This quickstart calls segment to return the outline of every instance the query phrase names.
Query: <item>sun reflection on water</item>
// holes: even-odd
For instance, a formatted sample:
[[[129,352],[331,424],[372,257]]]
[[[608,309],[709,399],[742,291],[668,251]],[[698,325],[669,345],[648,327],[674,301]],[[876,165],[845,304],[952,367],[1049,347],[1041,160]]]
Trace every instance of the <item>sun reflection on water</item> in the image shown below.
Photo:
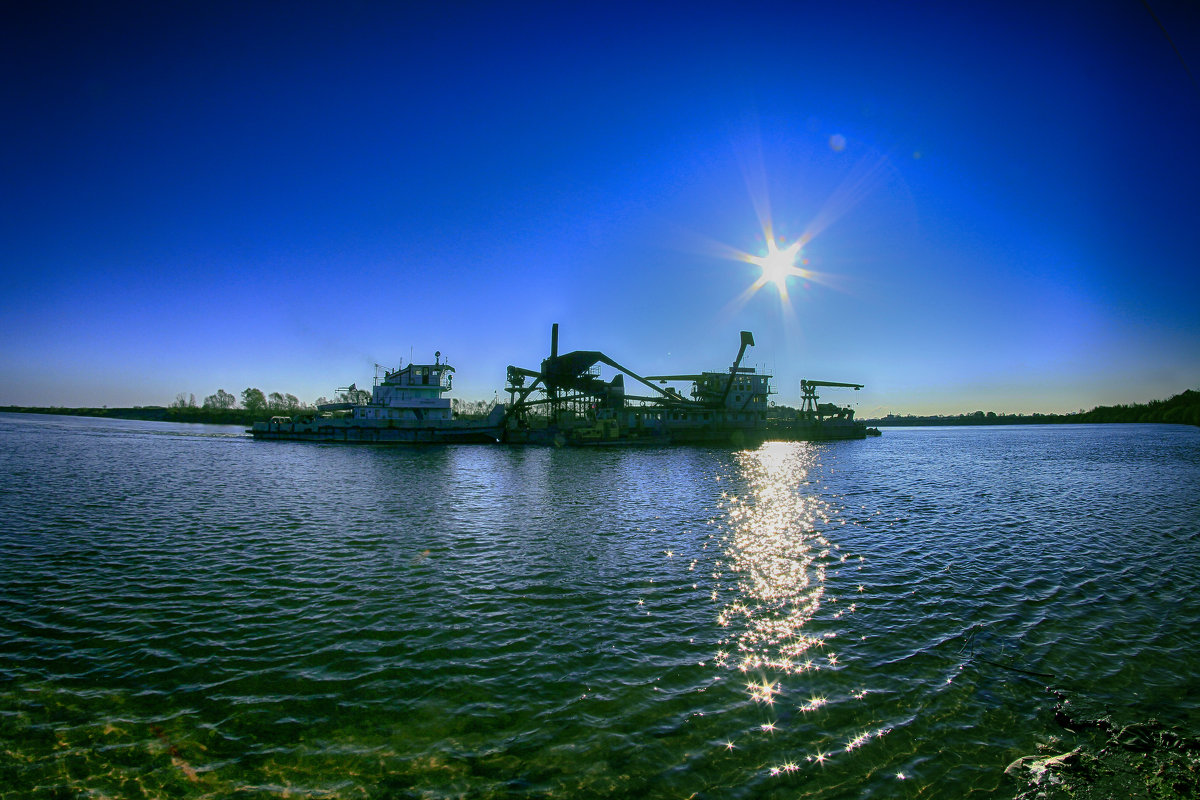
[[[815,465],[815,451],[810,447],[791,444],[768,444],[757,450],[737,454],[748,489],[746,496],[722,495],[727,524],[725,556],[713,577],[718,585],[711,596],[723,603],[716,620],[721,627],[730,629],[715,658],[718,665],[735,667],[744,672],[769,670],[788,675],[837,665],[836,655],[829,653],[818,656],[811,651],[822,649],[829,633],[814,635],[805,628],[825,603],[837,599],[826,597],[826,566],[837,561],[833,546],[821,531],[829,524],[833,511],[826,501],[815,495],[797,491]],[[749,683],[751,698],[767,703],[776,691],[767,680]]]
[[[779,779],[800,769],[825,769],[840,756],[853,754],[890,732],[861,705],[869,691],[839,677],[855,670],[847,654],[832,649],[859,603],[839,603],[832,588],[843,583],[833,579],[844,565],[861,570],[862,557],[844,554],[826,533],[840,523],[838,508],[817,490],[820,446],[803,443],[774,443],[736,455],[741,486],[727,489],[721,497],[722,554],[712,575],[714,587],[711,596],[718,606],[716,621],[723,635],[712,660],[718,668],[740,671],[748,702],[760,710],[759,724],[748,732],[752,737],[777,736],[778,761],[766,768],[768,775]],[[863,585],[849,584],[859,601]],[[730,738],[724,745],[731,750],[736,742]]]

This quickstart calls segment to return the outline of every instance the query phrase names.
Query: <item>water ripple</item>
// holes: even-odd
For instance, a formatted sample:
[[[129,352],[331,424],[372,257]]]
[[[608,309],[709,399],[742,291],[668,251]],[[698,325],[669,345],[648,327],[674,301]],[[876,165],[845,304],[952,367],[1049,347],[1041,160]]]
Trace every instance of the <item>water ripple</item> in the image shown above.
[[[1003,766],[1059,734],[1039,673],[1094,702],[1195,727],[1200,711],[1186,691],[1198,678],[1200,553],[1191,548],[1200,518],[1200,439],[1192,429],[1147,426],[889,431],[879,440],[830,444],[777,444],[742,453],[700,449],[585,451],[461,447],[398,449],[254,443],[238,431],[152,423],[5,416],[0,503],[0,797],[112,796],[531,797],[549,794],[610,796],[841,797],[958,796],[1003,790]]]

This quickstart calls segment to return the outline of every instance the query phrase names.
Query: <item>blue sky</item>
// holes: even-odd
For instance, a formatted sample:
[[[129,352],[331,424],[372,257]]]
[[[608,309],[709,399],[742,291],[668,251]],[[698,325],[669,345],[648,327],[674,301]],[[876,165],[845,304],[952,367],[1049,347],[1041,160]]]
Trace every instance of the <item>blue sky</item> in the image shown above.
[[[745,328],[757,337],[747,362],[774,372],[781,403],[796,403],[800,378],[863,382],[866,390],[825,397],[855,404],[859,414],[1059,411],[1162,398],[1200,385],[1200,54],[1200,8],[1193,2],[1061,3],[187,3],[6,3],[0,11],[0,142],[0,404],[87,406],[167,404],[180,392],[204,395],[252,386],[312,400],[352,381],[369,384],[374,365],[426,360],[438,349],[457,367],[456,396],[486,400],[502,388],[507,364],[536,367],[548,352],[550,324],[561,322],[562,349],[598,349],[645,375],[725,368]],[[745,295],[761,270],[729,254],[765,252],[764,224],[787,245],[802,236],[805,274]]]

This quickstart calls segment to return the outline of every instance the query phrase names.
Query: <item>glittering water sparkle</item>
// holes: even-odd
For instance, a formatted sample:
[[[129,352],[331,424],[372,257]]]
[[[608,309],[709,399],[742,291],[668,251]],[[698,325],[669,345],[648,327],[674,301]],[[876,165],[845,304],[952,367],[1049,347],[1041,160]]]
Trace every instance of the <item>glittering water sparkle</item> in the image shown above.
[[[91,796],[256,797],[541,796],[914,797],[1008,791],[1003,766],[1067,735],[1054,721],[1046,682],[1002,667],[1052,675],[1078,699],[1195,730],[1199,603],[1200,431],[1172,426],[887,430],[879,440],[827,444],[772,444],[745,452],[685,448],[591,451],[462,447],[399,449],[251,442],[238,429],[0,414],[0,798]]]

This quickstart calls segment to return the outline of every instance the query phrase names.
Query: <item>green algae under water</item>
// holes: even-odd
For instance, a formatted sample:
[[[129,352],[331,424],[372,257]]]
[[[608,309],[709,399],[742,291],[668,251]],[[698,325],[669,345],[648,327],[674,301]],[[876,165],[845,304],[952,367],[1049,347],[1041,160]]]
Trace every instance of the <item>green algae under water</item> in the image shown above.
[[[886,430],[878,440],[822,444],[786,443],[740,452],[712,449],[565,450],[471,446],[406,449],[249,441],[237,428],[0,414],[0,797],[704,797],[897,797],[1014,794],[1022,788],[1003,771],[1017,757],[1073,744],[1055,718],[1050,684],[1127,721],[1154,717],[1185,733],[1200,729],[1195,687],[1200,670],[1200,429],[1141,425]]]

